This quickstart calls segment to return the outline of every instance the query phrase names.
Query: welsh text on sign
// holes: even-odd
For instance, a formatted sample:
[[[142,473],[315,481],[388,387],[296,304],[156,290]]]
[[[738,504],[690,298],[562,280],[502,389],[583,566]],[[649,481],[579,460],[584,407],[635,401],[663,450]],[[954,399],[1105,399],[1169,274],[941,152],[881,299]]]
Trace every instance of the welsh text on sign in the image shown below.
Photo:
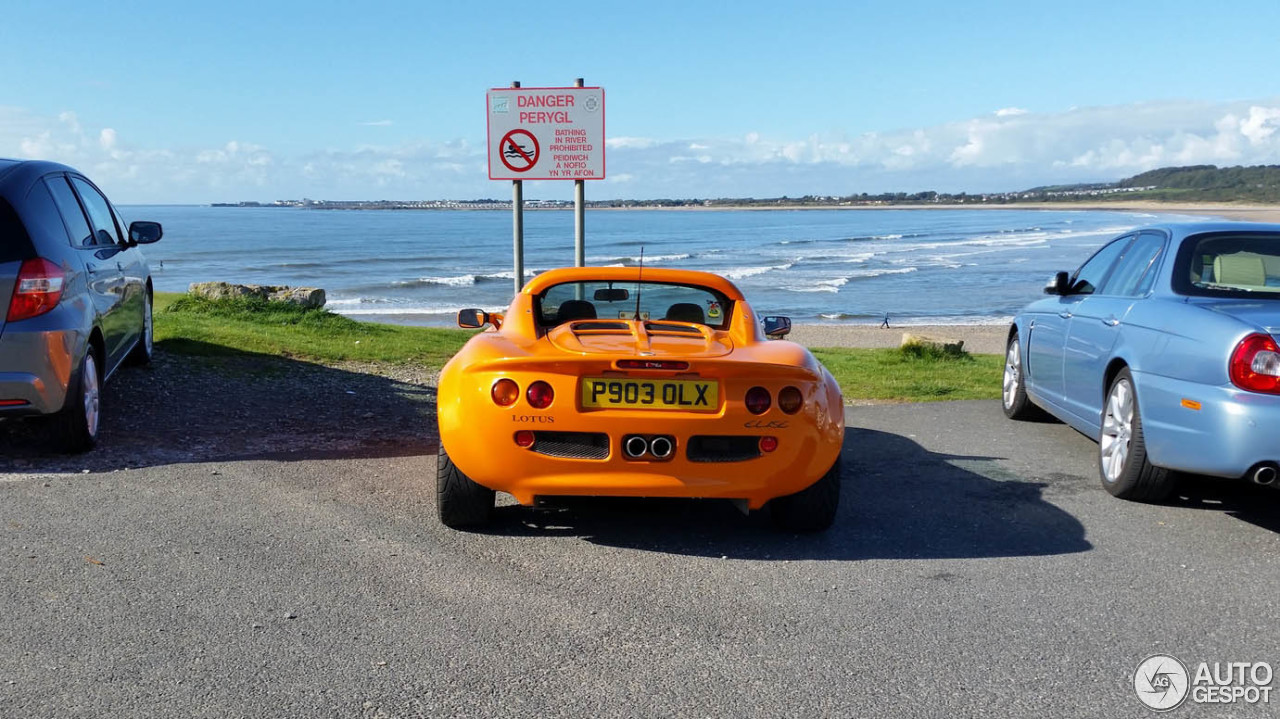
[[[494,88],[487,93],[487,109],[490,179],[534,180],[547,179],[605,179],[604,89],[598,87],[588,88]]]

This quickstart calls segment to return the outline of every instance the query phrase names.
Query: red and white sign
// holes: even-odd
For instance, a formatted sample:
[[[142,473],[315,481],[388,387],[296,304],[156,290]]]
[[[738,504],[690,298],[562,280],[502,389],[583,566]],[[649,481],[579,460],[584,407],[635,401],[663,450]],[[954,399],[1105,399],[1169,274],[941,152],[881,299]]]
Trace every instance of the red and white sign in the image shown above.
[[[494,88],[487,93],[489,178],[493,180],[596,180],[605,178],[604,92],[600,87],[575,88]]]

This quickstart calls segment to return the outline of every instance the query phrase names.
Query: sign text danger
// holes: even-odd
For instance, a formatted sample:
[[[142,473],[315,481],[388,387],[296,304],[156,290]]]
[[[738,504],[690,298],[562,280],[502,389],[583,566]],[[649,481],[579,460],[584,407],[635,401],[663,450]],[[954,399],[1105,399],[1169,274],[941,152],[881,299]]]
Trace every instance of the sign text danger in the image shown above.
[[[569,111],[564,110],[551,112],[541,111],[529,111],[522,108],[552,108],[559,107],[570,108],[574,106],[574,96],[570,94],[558,94],[554,95],[517,95],[517,107],[521,109],[519,113],[519,122],[523,124],[573,124]]]

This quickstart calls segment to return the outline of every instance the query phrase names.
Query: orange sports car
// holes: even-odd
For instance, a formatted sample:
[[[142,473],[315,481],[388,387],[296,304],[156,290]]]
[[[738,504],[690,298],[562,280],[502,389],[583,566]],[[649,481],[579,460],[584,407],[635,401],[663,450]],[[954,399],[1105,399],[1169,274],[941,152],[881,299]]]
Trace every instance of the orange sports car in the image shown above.
[[[715,498],[737,500],[743,509],[769,508],[778,525],[789,531],[822,531],[834,521],[839,497],[843,418],[843,399],[835,379],[802,345],[769,339],[784,336],[791,329],[788,317],[767,317],[761,325],[740,291],[732,282],[711,273],[672,269],[591,267],[558,269],[539,274],[518,293],[504,314],[464,309],[457,318],[462,328],[490,327],[472,338],[444,367],[438,385],[439,448],[437,482],[439,517],[449,527],[479,526],[492,518],[496,490],[509,493],[524,506],[551,495]]]

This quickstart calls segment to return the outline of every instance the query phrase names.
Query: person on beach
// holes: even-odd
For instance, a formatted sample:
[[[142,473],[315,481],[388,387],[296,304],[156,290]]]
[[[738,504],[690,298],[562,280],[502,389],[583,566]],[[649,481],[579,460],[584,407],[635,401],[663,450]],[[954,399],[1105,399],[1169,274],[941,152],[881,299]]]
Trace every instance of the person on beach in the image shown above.
[[[879,328],[886,329],[890,329],[889,320],[889,316],[886,314]]]

